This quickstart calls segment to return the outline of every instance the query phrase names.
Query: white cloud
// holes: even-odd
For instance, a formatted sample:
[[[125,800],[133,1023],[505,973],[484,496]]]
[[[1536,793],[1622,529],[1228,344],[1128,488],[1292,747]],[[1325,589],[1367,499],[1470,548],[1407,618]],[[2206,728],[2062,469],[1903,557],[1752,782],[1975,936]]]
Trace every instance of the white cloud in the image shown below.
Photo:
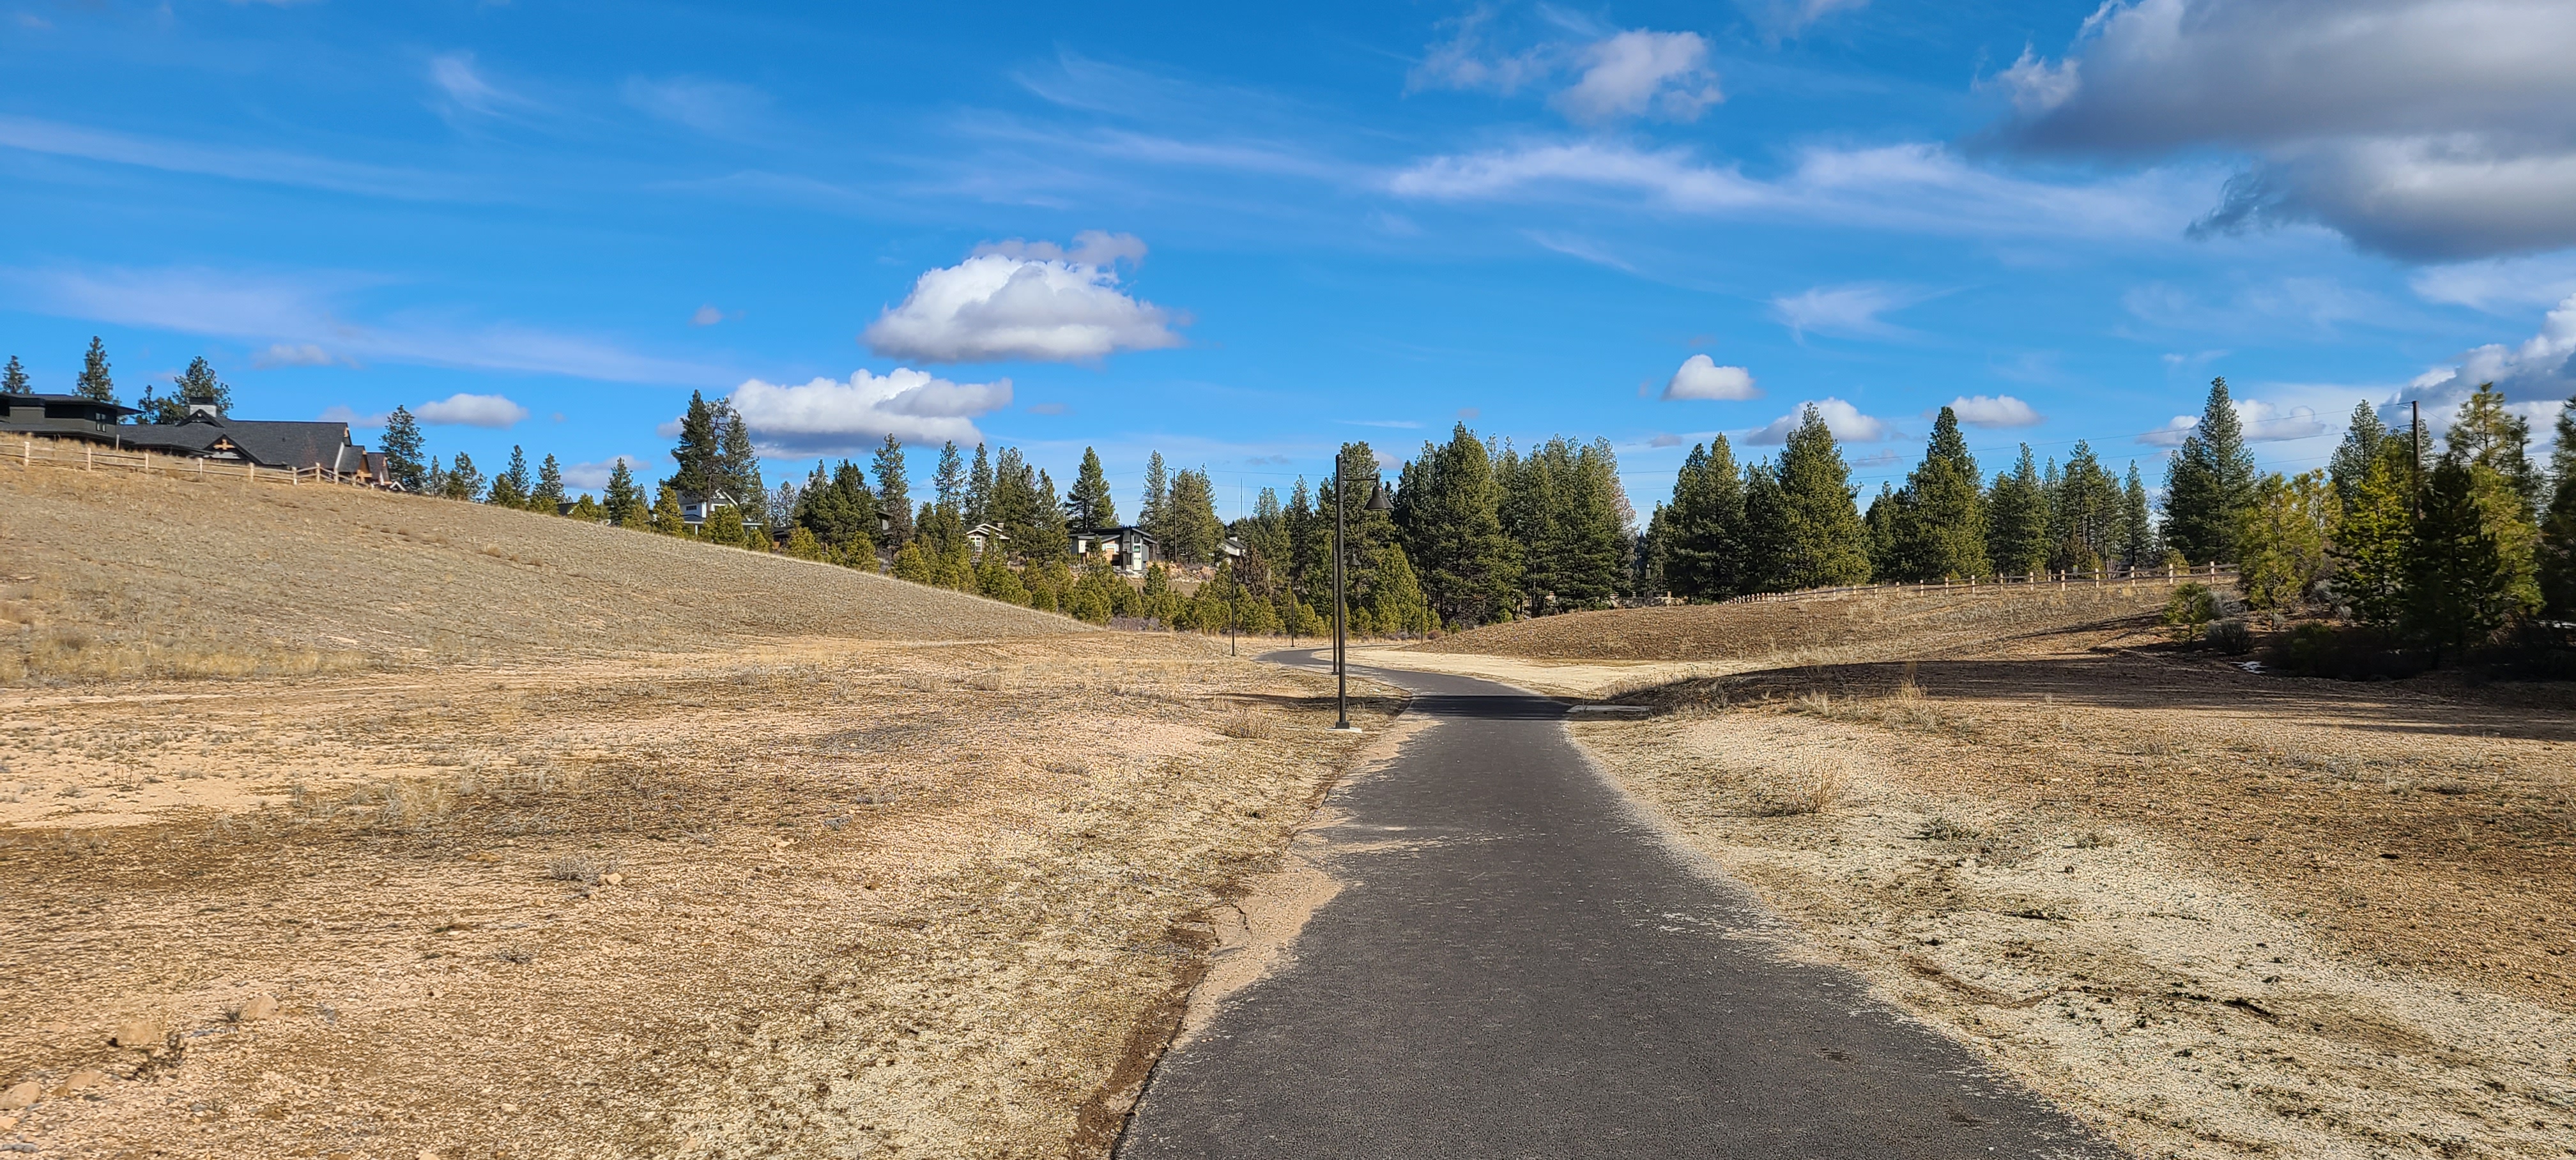
[[[1583,238],[1562,236],[1535,230],[1526,230],[1523,235],[1543,248],[1588,262],[1631,273],[1638,272],[1633,265],[1609,253],[1597,245]]]
[[[1419,161],[1389,177],[1387,188],[1398,196],[1439,201],[1595,201],[1626,209],[1635,198],[1668,212],[1727,217],[1765,217],[1887,229],[1984,236],[2167,239],[2184,229],[2221,189],[2219,171],[2173,166],[2079,185],[2008,177],[1970,166],[1945,145],[1916,143],[1859,149],[1812,148],[1800,153],[1791,171],[1773,180],[1750,179],[1736,166],[1705,163],[1688,149],[1650,149],[1598,139],[1525,145],[1470,154],[1440,155]]]
[[[715,325],[725,320],[724,312],[712,304],[704,304],[693,313],[689,321],[692,326],[702,327]]]
[[[432,57],[429,63],[429,80],[444,96],[450,106],[480,115],[497,115],[509,109],[531,104],[523,98],[493,85],[477,66],[474,53],[469,52],[451,52]]]
[[[320,346],[312,343],[276,343],[253,355],[254,368],[265,369],[284,366],[325,366],[346,361],[334,357]]]
[[[1430,47],[1424,59],[1407,75],[1407,92],[1431,89],[1490,90],[1507,95],[1551,75],[1558,66],[1562,46],[1544,45],[1513,54],[1488,53],[1485,31],[1493,16],[1492,9],[1479,8],[1445,23],[1452,29],[1449,38]]]
[[[1978,395],[1957,397],[1949,405],[1960,423],[1983,428],[2007,428],[2035,426],[2045,419],[2027,403],[2010,395],[1991,396]]]
[[[1897,338],[1912,333],[1882,320],[1878,315],[1922,301],[1926,295],[1882,284],[1868,283],[1812,288],[1795,295],[1775,295],[1771,301],[1771,315],[1802,339],[1809,332],[1862,338]]]
[[[614,382],[701,385],[730,378],[725,370],[637,353],[605,340],[507,324],[462,325],[420,313],[395,314],[380,322],[357,322],[344,299],[369,281],[340,275],[300,278],[242,275],[201,269],[0,271],[0,284],[15,283],[29,309],[48,314],[288,347],[318,346],[341,360],[552,374]]]
[[[984,384],[961,384],[905,367],[881,376],[860,369],[845,382],[819,378],[802,385],[780,386],[754,379],[743,383],[729,398],[763,448],[794,453],[853,451],[879,442],[889,434],[906,443],[933,444],[950,439],[967,445],[982,440],[970,419],[1011,405],[1012,384],[1007,378]]]
[[[1671,377],[1662,395],[1664,400],[1746,400],[1760,397],[1761,393],[1748,369],[1741,366],[1720,366],[1707,354],[1694,354],[1685,360]]]
[[[1869,0],[1741,0],[1766,30],[1775,35],[1793,35],[1822,19],[1837,12],[1857,10],[1866,6]]]
[[[2027,150],[2138,156],[2188,155],[2214,147],[2251,153],[2255,159],[2202,224],[2211,231],[2290,222],[2319,222],[2368,249],[2421,261],[2547,250],[2576,243],[2576,126],[2562,112],[2576,103],[2576,6],[2544,0],[2110,0],[2089,19],[2066,57],[2053,63],[2028,53],[1997,78],[2016,106],[2004,135]]]
[[[2546,314],[2538,332],[2518,345],[2485,344],[2463,353],[2451,366],[2434,368],[2414,378],[2399,395],[2398,403],[2422,400],[2428,423],[2438,417],[2446,425],[2451,411],[2481,384],[2492,382],[2513,402],[2545,405],[2576,396],[2576,295],[2571,295]]]
[[[1802,424],[1805,411],[1811,407],[1816,410],[1836,439],[1845,442],[1877,442],[1891,437],[1891,428],[1882,420],[1862,414],[1854,405],[1834,397],[1802,403],[1771,423],[1747,434],[1744,441],[1749,445],[1781,445]]]
[[[316,417],[317,421],[345,423],[354,428],[382,428],[389,417],[387,413],[361,414],[347,405],[334,405],[325,409]]]
[[[1070,251],[1045,242],[1007,242],[985,247],[958,265],[925,272],[900,304],[885,311],[860,337],[878,355],[934,362],[971,362],[1022,359],[1038,361],[1096,361],[1116,351],[1182,346],[1183,340],[1172,328],[1187,321],[1121,291],[1114,262],[1142,258],[1146,248],[1132,236],[1089,231],[1079,235]]]
[[[2312,406],[2296,405],[2285,408],[2264,400],[2235,397],[2233,404],[2244,440],[2249,443],[2297,441],[2325,434],[2332,429]],[[2177,415],[2163,426],[2138,438],[2140,442],[2151,446],[2180,446],[2198,425],[2198,415]]]
[[[1577,82],[1554,97],[1554,104],[1572,120],[1584,124],[1596,124],[1650,113],[1672,121],[1695,121],[1705,108],[1724,99],[1715,77],[1706,67],[1707,44],[1696,32],[1625,31],[1589,45],[1578,54],[1584,70]]]
[[[0,115],[0,148],[162,170],[405,200],[441,200],[468,196],[471,187],[449,174],[384,167],[271,150],[128,135],[38,119]]]
[[[423,403],[411,410],[423,423],[505,429],[528,418],[528,409],[500,395],[457,393],[446,399]]]
[[[2492,259],[2419,268],[2408,281],[2415,294],[2428,301],[2455,304],[2495,313],[2554,305],[2576,293],[2576,252]]]
[[[1682,446],[1685,441],[1680,435],[1669,433],[1658,433],[1647,439],[1647,446],[1651,448],[1668,448]]]
[[[633,76],[620,88],[623,99],[631,106],[654,117],[705,133],[720,134],[739,131],[768,107],[768,96],[754,87],[735,83],[688,77],[653,80]]]
[[[648,465],[647,459],[629,455],[617,455],[604,460],[566,465],[562,468],[563,479],[568,488],[578,491],[599,491],[605,488],[617,463],[622,462],[628,466],[630,473],[636,474],[639,487],[644,483],[640,470]]]

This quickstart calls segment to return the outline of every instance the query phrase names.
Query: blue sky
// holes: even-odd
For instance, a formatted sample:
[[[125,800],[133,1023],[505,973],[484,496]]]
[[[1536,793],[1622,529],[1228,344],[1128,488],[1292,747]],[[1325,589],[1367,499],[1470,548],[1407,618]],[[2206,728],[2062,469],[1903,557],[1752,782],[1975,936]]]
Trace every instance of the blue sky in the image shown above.
[[[1557,433],[1613,440],[1641,511],[1663,495],[1688,443],[1722,431],[1757,456],[1779,419],[1816,400],[1833,416],[1866,491],[1918,459],[1932,409],[1961,399],[1990,472],[2022,441],[2061,458],[2077,438],[2151,477],[2214,373],[2235,383],[2270,466],[2320,466],[2352,405],[2425,398],[2435,414],[2488,377],[2544,421],[2576,381],[2576,8],[2399,0],[2115,0],[2115,4],[1797,0],[1595,6],[1319,5],[918,6],[859,14],[678,4],[15,3],[0,11],[0,353],[18,353],[43,389],[67,390],[89,336],[103,335],[128,398],[204,354],[235,387],[239,415],[372,418],[401,403],[430,418],[430,449],[492,465],[516,442],[595,481],[618,454],[667,470],[665,429],[693,389],[736,398],[780,478],[884,436],[1018,444],[1065,483],[1084,446],[1098,446],[1130,511],[1148,451],[1212,471],[1224,503],[1327,470],[1334,445],[1358,437],[1401,455],[1459,420],[1525,444]]]

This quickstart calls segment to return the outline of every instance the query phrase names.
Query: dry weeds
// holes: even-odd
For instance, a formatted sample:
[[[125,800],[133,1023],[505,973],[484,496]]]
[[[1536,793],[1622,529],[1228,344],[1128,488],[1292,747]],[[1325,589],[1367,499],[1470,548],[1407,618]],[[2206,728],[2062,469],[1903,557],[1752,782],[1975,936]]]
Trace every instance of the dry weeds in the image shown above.
[[[53,628],[81,628],[115,601],[193,591],[163,625],[237,624],[244,644],[350,632],[371,671],[354,675],[76,682],[52,669],[41,687],[1,691],[0,874],[0,1090],[32,1081],[41,1097],[0,1131],[52,1154],[399,1156],[1099,1155],[1213,942],[1205,918],[1247,878],[1266,872],[1353,743],[1332,733],[1324,679],[1226,659],[1206,641],[1092,632],[1028,635],[1064,622],[875,578],[513,513],[319,488],[162,500],[182,482],[104,478],[93,496],[35,486],[34,508],[96,530],[131,520],[141,541],[173,545],[237,508],[257,549],[230,574],[192,558],[111,581],[130,547],[106,542],[79,558],[13,514],[11,557]],[[441,619],[483,615],[473,647],[422,656]],[[348,527],[380,516],[446,532],[458,549]],[[617,603],[645,648],[582,622]],[[774,636],[800,608],[842,638]],[[146,1049],[110,1042],[135,1018],[169,1031]],[[1229,735],[1257,713],[1266,736]]]

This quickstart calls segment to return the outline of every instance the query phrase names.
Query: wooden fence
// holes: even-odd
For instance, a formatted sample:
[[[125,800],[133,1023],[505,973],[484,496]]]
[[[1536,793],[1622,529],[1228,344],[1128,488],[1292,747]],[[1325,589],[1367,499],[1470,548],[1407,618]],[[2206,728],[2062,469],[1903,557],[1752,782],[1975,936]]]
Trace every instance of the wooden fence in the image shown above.
[[[164,454],[136,449],[119,449],[85,441],[20,436],[0,441],[0,460],[31,468],[39,464],[89,471],[127,471],[207,482],[238,480],[246,487],[256,484],[376,486],[371,480],[318,465],[304,469],[272,468],[244,462],[230,462]]]
[[[2136,583],[2177,584],[2188,582],[2213,583],[2236,576],[2235,565],[2210,564],[2190,567],[2122,568],[2059,571],[2016,576],[1999,576],[1933,583],[1898,583],[1813,589],[1778,593],[1759,593],[1736,597],[1724,603],[1754,603],[1788,601],[1870,593],[2022,591],[2051,586],[2064,591],[2074,586]]]

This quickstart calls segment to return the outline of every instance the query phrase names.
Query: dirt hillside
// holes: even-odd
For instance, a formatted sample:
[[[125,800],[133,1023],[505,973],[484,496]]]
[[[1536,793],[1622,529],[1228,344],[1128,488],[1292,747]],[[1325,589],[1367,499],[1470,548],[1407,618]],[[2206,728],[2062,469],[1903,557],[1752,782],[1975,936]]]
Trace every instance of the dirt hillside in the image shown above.
[[[551,659],[732,647],[792,635],[858,639],[991,639],[1084,631],[1076,621],[834,567],[483,505],[328,486],[245,485],[13,465],[0,469],[0,632],[17,635],[16,648],[0,647],[0,680],[108,676],[202,676],[307,672],[430,661]]]

